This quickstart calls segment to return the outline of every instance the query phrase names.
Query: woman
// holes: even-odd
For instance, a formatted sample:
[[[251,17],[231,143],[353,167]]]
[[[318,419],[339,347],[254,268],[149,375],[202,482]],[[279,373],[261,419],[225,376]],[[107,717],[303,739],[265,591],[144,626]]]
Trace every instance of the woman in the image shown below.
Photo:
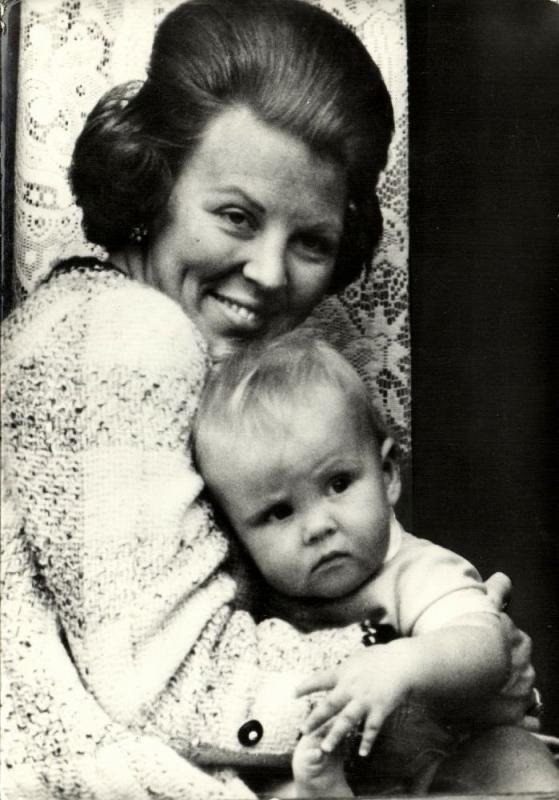
[[[209,365],[250,339],[272,337],[299,324],[325,294],[348,284],[372,253],[382,230],[375,183],[384,164],[393,123],[390,100],[379,72],[356,37],[323,12],[298,1],[193,0],[170,13],[156,34],[147,82],[137,91],[118,86],[95,107],[75,148],[71,178],[89,240],[107,248],[110,260],[75,259],[62,263],[5,325],[4,363],[7,508],[4,603],[6,785],[13,786],[11,797],[180,798],[253,796],[233,774],[214,765],[285,765],[309,705],[289,698],[305,672],[334,665],[361,646],[360,627],[302,635],[276,619],[256,626],[247,613],[234,609],[235,582],[227,570],[228,543],[213,522],[189,454],[190,421]],[[507,690],[484,710],[463,709],[463,715],[518,719],[532,682],[525,637],[510,628],[517,667]]]

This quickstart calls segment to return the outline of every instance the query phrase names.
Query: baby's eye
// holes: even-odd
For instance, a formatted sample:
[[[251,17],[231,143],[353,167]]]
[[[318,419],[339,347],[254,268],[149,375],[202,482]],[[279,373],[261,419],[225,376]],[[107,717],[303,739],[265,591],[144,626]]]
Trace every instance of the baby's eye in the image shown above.
[[[330,482],[329,487],[332,493],[336,494],[340,494],[344,492],[351,485],[352,481],[352,476],[348,473],[340,473],[332,478]]]
[[[289,517],[292,513],[293,509],[289,503],[282,502],[276,504],[266,511],[264,517],[265,521],[281,521]]]

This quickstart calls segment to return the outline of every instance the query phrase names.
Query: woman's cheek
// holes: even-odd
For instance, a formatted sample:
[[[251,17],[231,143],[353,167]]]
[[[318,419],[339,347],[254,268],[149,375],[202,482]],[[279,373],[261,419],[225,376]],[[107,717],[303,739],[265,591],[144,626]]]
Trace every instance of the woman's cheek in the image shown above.
[[[306,304],[310,311],[318,303],[323,299],[326,294],[331,281],[333,270],[333,265],[318,265],[314,264],[312,265],[306,265],[307,269],[301,287],[301,296],[305,297]]]

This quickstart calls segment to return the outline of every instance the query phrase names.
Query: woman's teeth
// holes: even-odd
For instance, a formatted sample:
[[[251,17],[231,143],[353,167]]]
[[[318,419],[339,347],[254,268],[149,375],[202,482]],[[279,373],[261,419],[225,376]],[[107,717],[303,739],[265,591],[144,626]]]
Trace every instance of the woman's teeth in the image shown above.
[[[227,298],[218,295],[217,299],[237,314],[242,319],[251,322],[255,322],[259,319],[259,315],[245,306],[239,304]]]

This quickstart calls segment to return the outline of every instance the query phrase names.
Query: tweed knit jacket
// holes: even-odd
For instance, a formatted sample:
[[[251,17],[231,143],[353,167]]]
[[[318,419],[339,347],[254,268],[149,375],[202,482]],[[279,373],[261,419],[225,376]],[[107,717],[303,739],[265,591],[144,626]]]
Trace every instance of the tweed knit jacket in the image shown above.
[[[256,624],[246,611],[235,609],[236,582],[227,570],[228,543],[201,497],[202,481],[192,464],[189,447],[190,425],[209,363],[203,340],[178,305],[162,294],[91,258],[66,262],[13,313],[3,326],[3,474],[4,494],[2,578],[3,724],[3,795],[9,800],[64,798],[106,800],[228,798],[253,797],[233,769],[245,765],[286,765],[309,701],[293,700],[293,686],[310,670],[333,666],[358,647],[362,634],[358,627],[302,634],[276,618]]]

